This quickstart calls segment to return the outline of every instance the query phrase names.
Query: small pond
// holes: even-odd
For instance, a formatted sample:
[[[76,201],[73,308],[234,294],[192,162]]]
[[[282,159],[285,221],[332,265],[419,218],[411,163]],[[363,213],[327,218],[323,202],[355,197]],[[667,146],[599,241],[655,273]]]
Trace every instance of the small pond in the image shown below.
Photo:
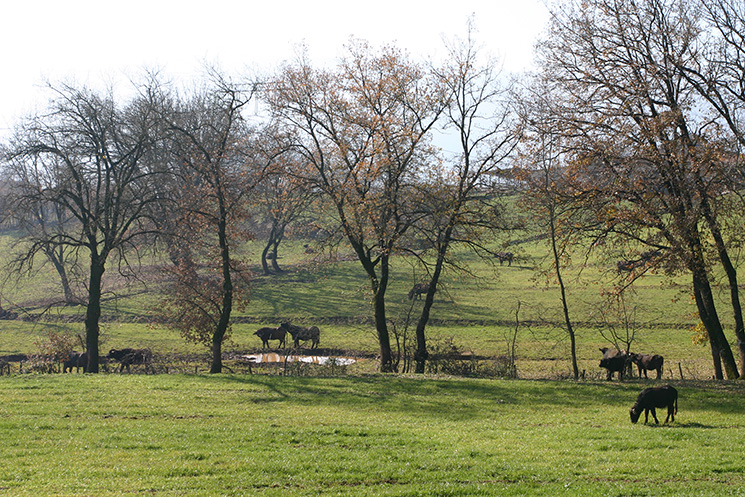
[[[341,357],[319,356],[287,355],[275,353],[262,353],[260,354],[250,354],[242,356],[242,359],[248,362],[258,364],[280,363],[289,362],[287,363],[297,362],[310,363],[322,365],[336,365],[343,366],[350,365],[356,362],[356,359]]]

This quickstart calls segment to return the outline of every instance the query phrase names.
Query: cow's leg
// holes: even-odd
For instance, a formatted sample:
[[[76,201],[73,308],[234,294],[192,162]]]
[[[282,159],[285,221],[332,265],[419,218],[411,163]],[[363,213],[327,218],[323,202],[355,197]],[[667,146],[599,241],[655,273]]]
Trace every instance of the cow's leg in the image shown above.
[[[668,411],[667,418],[666,416],[665,423],[667,423],[669,419],[672,422],[674,422],[674,405],[675,404],[671,403],[667,406]]]
[[[656,424],[660,424],[659,423],[658,419],[656,415],[656,410],[653,406],[650,410],[651,410],[651,412]]]

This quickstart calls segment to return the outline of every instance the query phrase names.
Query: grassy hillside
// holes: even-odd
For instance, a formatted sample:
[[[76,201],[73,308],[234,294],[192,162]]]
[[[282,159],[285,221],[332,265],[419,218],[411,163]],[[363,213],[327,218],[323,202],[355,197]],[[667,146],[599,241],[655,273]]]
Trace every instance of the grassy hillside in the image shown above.
[[[460,257],[466,271],[446,273],[435,304],[428,336],[434,347],[451,340],[460,350],[487,357],[507,355],[517,316],[520,324],[517,334],[518,373],[523,377],[561,377],[569,372],[567,337],[563,331],[558,287],[539,270],[545,267],[546,242],[533,241],[509,246],[517,258],[511,266],[483,260],[469,253]],[[280,264],[288,271],[278,276],[263,276],[255,265],[249,306],[235,315],[234,334],[226,350],[250,350],[260,347],[260,341],[251,334],[262,324],[276,325],[285,320],[319,325],[322,330],[322,347],[375,354],[377,347],[369,302],[368,282],[359,264],[342,252],[337,254],[337,262],[331,262],[322,254],[305,254],[304,240],[283,243]],[[636,311],[633,325],[636,335],[634,350],[665,355],[669,373],[690,378],[708,378],[711,374],[708,348],[691,344],[692,328],[697,322],[686,279],[671,280],[665,276],[650,274],[637,283],[627,303]],[[148,260],[136,278],[125,278],[112,266],[105,276],[108,291],[103,313],[103,351],[113,347],[146,346],[160,353],[198,353],[204,349],[186,343],[174,332],[149,324],[159,301],[158,259]],[[18,309],[21,316],[37,314],[48,309],[47,317],[38,322],[0,321],[0,354],[34,351],[34,342],[48,330],[82,333],[83,307],[48,307],[60,295],[59,284],[50,266],[39,266],[32,277],[19,280],[7,280],[2,291],[4,307]],[[613,260],[586,259],[580,247],[566,271],[572,317],[576,325],[581,366],[589,377],[600,376],[598,348],[609,343],[600,335],[597,324],[606,305],[602,295],[618,277]],[[424,276],[415,274],[414,261],[399,257],[394,268],[388,312],[398,334],[404,335],[404,321],[411,304],[405,296],[413,283]],[[261,247],[258,242],[242,247],[247,260],[257,263]],[[721,289],[721,317],[728,320],[727,292]],[[7,260],[9,235],[4,235],[1,246]]]

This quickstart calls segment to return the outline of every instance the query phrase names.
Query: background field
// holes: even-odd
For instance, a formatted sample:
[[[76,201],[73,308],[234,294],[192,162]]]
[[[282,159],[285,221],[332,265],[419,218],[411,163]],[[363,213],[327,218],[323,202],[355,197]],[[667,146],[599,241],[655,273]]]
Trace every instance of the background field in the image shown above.
[[[249,306],[235,316],[233,335],[225,347],[227,374],[205,376],[208,360],[205,348],[186,343],[174,332],[152,323],[159,300],[157,258],[147,263],[137,281],[124,279],[114,268],[106,274],[108,291],[102,322],[103,349],[132,346],[152,348],[159,360],[182,374],[13,375],[0,378],[0,496],[177,495],[503,495],[644,496],[745,495],[745,463],[740,454],[745,438],[742,382],[712,382],[709,349],[691,342],[695,320],[686,282],[651,274],[639,282],[629,303],[636,309],[634,350],[666,355],[665,380],[680,390],[680,411],[675,423],[663,426],[631,425],[627,412],[640,390],[656,381],[602,382],[598,348],[610,345],[597,328],[603,293],[616,276],[613,260],[575,258],[567,272],[583,381],[559,381],[570,377],[568,340],[560,325],[558,290],[539,273],[545,247],[536,241],[509,247],[518,255],[512,267],[467,256],[467,272],[448,274],[434,308],[428,343],[437,351],[452,345],[488,364],[509,353],[519,303],[516,350],[518,380],[455,377],[450,375],[377,375],[377,343],[369,315],[367,283],[357,264],[339,253],[334,263],[324,255],[306,255],[299,240],[285,246],[279,263],[288,271],[277,276],[254,275]],[[4,307],[19,310],[21,319],[0,322],[0,354],[33,352],[48,330],[82,334],[83,307],[49,307],[58,292],[55,276],[43,266],[31,277],[3,286]],[[252,333],[260,326],[289,320],[322,328],[321,352],[356,356],[360,362],[346,368],[312,367],[253,367],[252,374],[234,357],[259,350],[260,342]],[[400,339],[410,305],[405,293],[419,277],[408,260],[402,259],[395,268],[389,315]],[[249,261],[258,259],[258,244],[242,247]],[[726,320],[726,291],[720,290]],[[43,319],[29,319],[47,309]]]
[[[447,273],[435,303],[427,338],[435,348],[453,344],[460,350],[481,357],[506,356],[519,318],[516,347],[518,375],[523,378],[563,378],[570,373],[568,338],[562,327],[559,294],[556,285],[542,273],[546,243],[534,241],[510,246],[517,258],[511,267],[482,259],[468,253],[460,257],[468,271]],[[342,252],[335,253],[333,260],[325,253],[307,255],[303,249],[305,240],[283,243],[279,262],[288,272],[273,276],[262,276],[257,265],[251,285],[250,302],[244,311],[234,313],[233,335],[224,350],[229,353],[255,352],[262,344],[252,333],[261,325],[277,325],[285,319],[322,328],[321,348],[367,357],[377,353],[377,343],[370,315],[368,283],[358,263]],[[692,344],[693,328],[697,321],[686,278],[674,279],[651,273],[635,284],[627,303],[635,312],[632,324],[636,334],[632,350],[665,355],[668,377],[699,379],[711,378],[709,347]],[[186,343],[174,332],[151,324],[159,303],[159,260],[153,257],[140,269],[137,279],[122,277],[113,266],[105,275],[108,293],[102,316],[102,350],[125,347],[150,347],[158,354],[206,354],[206,348]],[[32,277],[6,281],[3,289],[4,307],[18,310],[22,319],[47,311],[39,321],[0,321],[0,354],[33,352],[40,337],[48,330],[82,334],[84,307],[49,307],[60,295],[57,280],[50,267],[40,266]],[[576,328],[580,366],[588,378],[601,377],[598,348],[609,345],[596,326],[606,305],[602,296],[618,278],[613,260],[585,259],[580,248],[566,271],[572,315]],[[394,269],[388,312],[397,338],[411,340],[413,324],[406,333],[405,320],[411,304],[405,296],[413,283],[422,279],[409,259],[400,258]],[[258,242],[241,247],[246,260],[257,262],[261,247]],[[729,319],[726,288],[717,287],[721,301],[720,314],[728,326]],[[375,370],[372,358],[363,365],[368,370]],[[11,236],[5,235],[2,246],[7,248]]]

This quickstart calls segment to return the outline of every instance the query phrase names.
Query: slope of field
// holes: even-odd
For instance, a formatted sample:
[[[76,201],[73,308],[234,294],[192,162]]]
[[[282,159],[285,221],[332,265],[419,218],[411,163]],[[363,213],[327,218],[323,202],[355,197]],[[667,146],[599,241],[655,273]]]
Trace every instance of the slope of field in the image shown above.
[[[570,373],[568,339],[563,327],[558,289],[550,276],[545,275],[547,248],[544,241],[531,241],[509,246],[516,256],[513,265],[483,260],[469,253],[460,256],[464,271],[446,273],[435,303],[428,335],[431,345],[437,350],[454,345],[458,350],[480,357],[497,357],[510,354],[514,337],[518,371],[521,377],[563,377]],[[233,335],[225,348],[226,352],[255,350],[262,344],[252,333],[261,325],[277,325],[284,320],[317,325],[322,329],[321,347],[364,355],[376,354],[377,346],[369,301],[369,284],[360,266],[348,254],[336,253],[334,259],[323,253],[305,254],[303,240],[283,244],[279,262],[286,272],[265,277],[256,266],[246,310],[234,313]],[[674,279],[651,273],[637,282],[626,298],[631,317],[625,320],[609,314],[604,295],[623,275],[618,274],[612,261],[593,258],[586,260],[580,249],[565,270],[572,316],[577,334],[580,367],[587,377],[600,377],[598,348],[611,345],[599,324],[604,317],[625,335],[627,327],[634,335],[633,350],[666,356],[668,376],[705,379],[711,376],[709,348],[691,343],[692,329],[697,322],[685,277]],[[197,354],[207,349],[186,343],[174,332],[151,324],[157,319],[162,275],[158,268],[159,260],[151,259],[137,271],[136,277],[125,278],[112,266],[105,276],[107,288],[102,317],[102,350],[125,347],[151,347],[156,353]],[[0,321],[0,354],[32,352],[47,330],[83,334],[83,306],[61,307],[51,305],[60,299],[59,281],[50,266],[39,265],[31,278],[7,278],[3,287],[3,307],[18,310],[19,320]],[[421,303],[406,299],[412,284],[424,277],[407,258],[398,258],[392,277],[388,312],[395,343],[412,343],[413,323],[406,320],[413,304],[414,316]],[[241,248],[248,262],[257,260],[261,246],[257,242]],[[721,288],[721,317],[729,319],[726,290]],[[1,244],[7,259],[9,235],[5,235]]]

